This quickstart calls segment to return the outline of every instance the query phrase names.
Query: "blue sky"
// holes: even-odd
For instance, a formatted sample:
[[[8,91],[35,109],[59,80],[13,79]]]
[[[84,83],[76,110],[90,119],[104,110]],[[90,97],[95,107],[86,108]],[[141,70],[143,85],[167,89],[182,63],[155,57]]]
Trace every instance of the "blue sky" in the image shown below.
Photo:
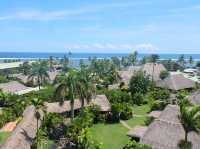
[[[125,53],[137,50],[141,53],[200,53],[200,0],[111,0],[1,0],[0,5],[0,52],[7,51],[36,52],[64,52],[69,51],[76,52],[90,52]]]

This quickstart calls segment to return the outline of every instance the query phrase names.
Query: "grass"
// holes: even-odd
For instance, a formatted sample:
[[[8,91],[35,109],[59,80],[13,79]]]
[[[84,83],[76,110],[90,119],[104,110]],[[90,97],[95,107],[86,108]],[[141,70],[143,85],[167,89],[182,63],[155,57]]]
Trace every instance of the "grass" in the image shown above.
[[[145,121],[147,117],[145,116],[143,117],[133,117],[133,118],[126,121],[126,122],[130,127],[139,126],[140,125],[141,126],[145,125]]]
[[[105,149],[120,149],[127,143],[129,139],[126,135],[126,134],[128,131],[128,129],[124,127],[119,123],[117,124],[97,124],[90,128],[91,132],[93,138],[99,142],[102,143],[102,148]]]
[[[44,141],[41,145],[38,145],[38,149],[49,149],[51,146],[52,145],[54,144],[54,141],[50,140],[46,140],[48,141]]]
[[[148,104],[143,105],[139,106],[135,105],[133,107],[133,113],[137,115],[145,115],[149,112],[150,108]]]
[[[1,144],[5,143],[6,139],[11,135],[11,132],[0,132],[0,144]]]
[[[127,143],[129,139],[127,136],[128,129],[123,126],[122,124],[118,123],[116,124],[97,124],[95,125],[91,128],[90,129],[91,134],[94,139],[102,143],[102,148],[105,149],[120,149]],[[129,120],[126,121],[127,124],[131,127],[137,126],[140,125],[145,125],[146,115],[149,110],[150,110],[148,105],[143,105],[141,106],[134,106],[133,108],[134,114],[139,115],[141,116],[137,117],[134,117]]]

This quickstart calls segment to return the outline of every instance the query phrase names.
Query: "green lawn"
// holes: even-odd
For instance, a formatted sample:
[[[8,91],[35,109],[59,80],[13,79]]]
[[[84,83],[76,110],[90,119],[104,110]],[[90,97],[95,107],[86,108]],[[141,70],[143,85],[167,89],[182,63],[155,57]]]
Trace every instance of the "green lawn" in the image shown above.
[[[129,120],[126,121],[127,124],[131,127],[142,125],[145,125],[145,121],[147,117],[145,116],[143,117],[134,117]]]
[[[0,132],[0,144],[1,144],[5,143],[6,139],[10,136],[11,132]]]
[[[102,145],[103,149],[120,149],[127,143],[129,139],[126,135],[128,131],[128,129],[123,126],[123,125],[119,123],[117,124],[97,124],[95,125],[91,128],[90,129],[91,134],[94,139],[102,143]],[[141,115],[141,117],[134,117],[131,119],[126,121],[129,126],[132,127],[140,125],[145,125],[146,115],[149,110],[149,106],[147,105],[143,105],[141,106],[134,106],[133,108],[134,114]]]
[[[137,115],[143,115],[147,114],[148,111],[149,113],[150,108],[148,104],[140,106],[136,106],[138,105],[133,106],[133,113]]]
[[[121,149],[128,141],[128,136],[127,138],[126,134],[128,131],[128,129],[124,127],[119,123],[117,124],[97,124],[93,126],[90,130],[91,130],[91,135],[92,133],[93,138],[102,143],[102,145],[103,149]]]

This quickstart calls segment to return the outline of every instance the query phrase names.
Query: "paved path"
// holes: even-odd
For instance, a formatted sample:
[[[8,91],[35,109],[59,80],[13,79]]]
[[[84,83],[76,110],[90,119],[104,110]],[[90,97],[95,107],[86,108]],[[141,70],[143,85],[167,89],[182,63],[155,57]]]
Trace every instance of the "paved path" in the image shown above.
[[[120,123],[126,128],[130,130],[132,129],[125,121],[121,120],[120,119]]]

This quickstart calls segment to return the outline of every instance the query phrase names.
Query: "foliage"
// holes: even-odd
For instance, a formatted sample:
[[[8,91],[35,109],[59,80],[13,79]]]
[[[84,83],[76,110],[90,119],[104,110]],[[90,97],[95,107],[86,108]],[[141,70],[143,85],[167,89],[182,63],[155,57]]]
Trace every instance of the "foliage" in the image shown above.
[[[131,99],[131,95],[130,97],[129,93],[118,90],[107,90],[105,93],[110,103],[125,103],[123,102],[128,103],[132,103]]]
[[[97,142],[97,141],[93,139],[88,130],[89,129],[83,129],[79,132],[81,133],[79,134],[76,148],[79,149],[101,149],[101,144]]]
[[[184,68],[177,62],[170,59],[168,60],[162,60],[161,62],[165,67],[168,71],[172,71],[183,70]]]
[[[166,89],[154,89],[154,90],[148,93],[148,95],[152,97],[156,100],[167,101],[170,97],[170,91]]]
[[[131,118],[132,116],[132,109],[130,105],[126,103],[114,103],[116,104],[112,104],[111,109],[111,115],[109,119],[111,122],[119,122],[120,119],[127,120]]]
[[[0,75],[0,83],[6,83],[10,81],[5,77]]]
[[[52,139],[57,140],[61,137],[65,135],[66,131],[66,128],[64,124],[64,117],[61,115],[53,113],[49,113],[49,114],[45,116],[43,123],[41,128],[46,131],[46,134],[47,132],[49,138]]]
[[[4,126],[7,122],[14,121],[15,120],[17,116],[13,109],[14,108],[3,108],[2,113],[0,115],[0,128]]]
[[[132,75],[132,77],[129,84],[129,88],[132,95],[134,95],[136,93],[140,93],[144,94],[147,93],[148,90],[150,86],[150,82],[148,77],[146,76],[145,75],[142,71],[137,72],[133,77]]]
[[[197,131],[198,133],[200,126],[200,120],[199,115],[200,109],[200,105],[192,106],[192,107],[187,105],[184,101],[183,99],[183,101],[179,103],[180,109],[180,117],[179,117],[185,131],[185,140],[184,140],[187,144],[188,140],[188,133],[192,131]]]
[[[145,125],[147,125],[147,126],[151,124],[154,120],[154,118],[152,117],[147,117],[145,121]]]
[[[143,104],[144,102],[144,95],[140,93],[134,93],[136,94],[132,95],[132,100],[134,104],[139,105]]]
[[[136,142],[133,140],[134,141],[129,141],[128,144],[127,144],[122,148],[125,149],[150,149],[152,148],[146,145],[140,144]]]
[[[43,62],[37,62],[32,64],[32,68],[28,77],[28,81],[29,79],[31,83],[32,81],[32,84],[35,84],[35,82],[39,87],[40,90],[40,87],[46,83],[48,83],[49,79],[50,81],[49,74],[47,72],[47,65],[45,61],[41,61]],[[36,82],[35,81],[36,79]]]
[[[169,76],[169,72],[167,71],[161,71],[160,76],[161,79],[163,80]]]
[[[84,112],[87,111],[88,111],[88,112],[93,114],[93,123],[95,124],[99,122],[104,122],[105,121],[105,117],[104,117],[102,113],[101,115],[100,107],[96,105],[90,105],[92,106],[87,106],[89,107],[85,108]]]

